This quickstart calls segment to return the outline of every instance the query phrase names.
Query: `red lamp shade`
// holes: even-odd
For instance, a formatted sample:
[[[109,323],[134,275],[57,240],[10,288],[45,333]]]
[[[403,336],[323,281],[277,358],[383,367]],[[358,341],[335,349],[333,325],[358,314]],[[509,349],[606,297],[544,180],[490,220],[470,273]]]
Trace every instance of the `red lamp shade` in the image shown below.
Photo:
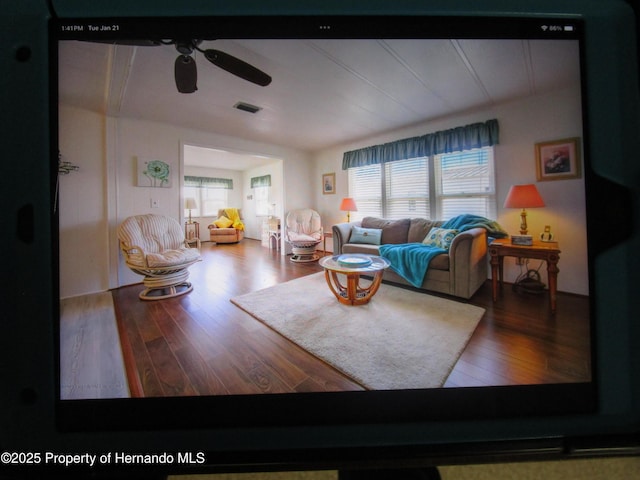
[[[504,208],[522,208],[521,215],[520,234],[523,235],[527,235],[528,229],[526,219],[527,214],[525,208],[544,207],[545,205],[535,185],[531,184],[527,184],[523,185],[512,185],[504,202]]]
[[[527,208],[544,207],[545,205],[535,185],[531,184],[524,185],[512,185],[504,202],[504,208]]]
[[[343,211],[357,211],[357,207],[353,198],[346,197],[348,198],[343,198],[340,206],[340,210]]]

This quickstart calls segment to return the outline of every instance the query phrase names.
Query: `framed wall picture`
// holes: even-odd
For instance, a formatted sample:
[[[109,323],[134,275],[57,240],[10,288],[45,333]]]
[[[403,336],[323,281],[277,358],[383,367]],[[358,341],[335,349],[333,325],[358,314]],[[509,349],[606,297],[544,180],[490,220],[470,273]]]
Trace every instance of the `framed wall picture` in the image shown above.
[[[323,194],[335,194],[335,173],[327,173],[322,175],[322,188]]]
[[[537,181],[553,180],[572,179],[581,178],[581,172],[580,143],[580,138],[570,138],[555,141],[536,143],[535,148]]]
[[[137,157],[137,186],[144,187],[171,188],[171,169],[169,164],[163,161],[155,159],[148,159]]]

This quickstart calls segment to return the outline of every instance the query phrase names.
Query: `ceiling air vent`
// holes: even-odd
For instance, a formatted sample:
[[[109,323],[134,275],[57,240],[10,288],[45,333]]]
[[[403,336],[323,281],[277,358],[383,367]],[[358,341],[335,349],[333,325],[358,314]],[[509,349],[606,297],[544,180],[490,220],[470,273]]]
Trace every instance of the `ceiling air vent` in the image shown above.
[[[234,105],[236,109],[255,114],[256,113],[261,110],[261,108],[244,102],[239,102]]]

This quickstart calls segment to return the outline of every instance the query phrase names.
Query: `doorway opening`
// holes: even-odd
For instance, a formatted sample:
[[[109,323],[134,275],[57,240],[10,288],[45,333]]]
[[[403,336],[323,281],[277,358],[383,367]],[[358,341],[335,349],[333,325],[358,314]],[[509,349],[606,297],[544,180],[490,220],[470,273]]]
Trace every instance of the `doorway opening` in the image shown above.
[[[184,218],[188,220],[190,212],[192,220],[200,225],[199,234],[201,241],[209,241],[208,225],[217,219],[218,210],[225,208],[238,208],[242,213],[242,218],[245,228],[245,238],[260,240],[267,238],[265,246],[268,246],[268,229],[273,220],[282,218],[284,209],[283,202],[283,160],[258,153],[243,152],[223,147],[198,145],[183,143],[182,148],[182,168],[181,201],[184,206]],[[187,199],[195,200],[195,205],[190,201],[191,209],[186,208]],[[263,179],[261,183],[255,179]],[[268,177],[268,183],[263,180]]]

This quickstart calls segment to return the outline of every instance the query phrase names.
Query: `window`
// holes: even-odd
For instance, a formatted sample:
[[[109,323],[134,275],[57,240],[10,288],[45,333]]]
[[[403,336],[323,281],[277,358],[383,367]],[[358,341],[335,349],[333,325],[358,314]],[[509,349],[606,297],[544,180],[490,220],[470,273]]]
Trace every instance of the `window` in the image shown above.
[[[359,219],[369,216],[375,216],[393,219],[399,218],[422,217],[445,220],[463,213],[470,213],[492,218],[496,217],[493,153],[493,147],[485,147],[466,151],[376,164],[348,169],[350,195],[355,199],[358,210],[352,217]]]
[[[254,193],[256,204],[256,216],[269,216],[269,194],[270,186],[262,186],[254,188]]]
[[[385,218],[430,217],[429,184],[429,167],[427,158],[417,158],[384,164],[385,188]]]
[[[350,196],[355,199],[358,211],[352,213],[355,219],[363,218],[366,216],[374,216],[381,217],[383,209],[382,206],[381,181],[382,178],[380,164],[348,169],[349,181],[349,188]]]
[[[254,189],[254,193],[256,204],[256,216],[268,216],[270,213],[270,205],[269,201],[271,182],[271,175],[264,175],[257,177],[251,177],[250,184],[251,188]]]
[[[196,201],[198,208],[190,210],[193,217],[216,217],[219,209],[228,208],[228,191],[233,188],[233,183],[232,179],[226,179],[207,177],[184,176],[184,198],[193,197]],[[185,216],[188,216],[188,210],[185,210]]]
[[[437,155],[435,156],[436,182],[436,201],[437,209],[435,218],[442,219],[448,219],[463,213],[474,214],[494,219],[496,218],[496,210],[493,159],[493,148],[483,148],[468,151]]]

